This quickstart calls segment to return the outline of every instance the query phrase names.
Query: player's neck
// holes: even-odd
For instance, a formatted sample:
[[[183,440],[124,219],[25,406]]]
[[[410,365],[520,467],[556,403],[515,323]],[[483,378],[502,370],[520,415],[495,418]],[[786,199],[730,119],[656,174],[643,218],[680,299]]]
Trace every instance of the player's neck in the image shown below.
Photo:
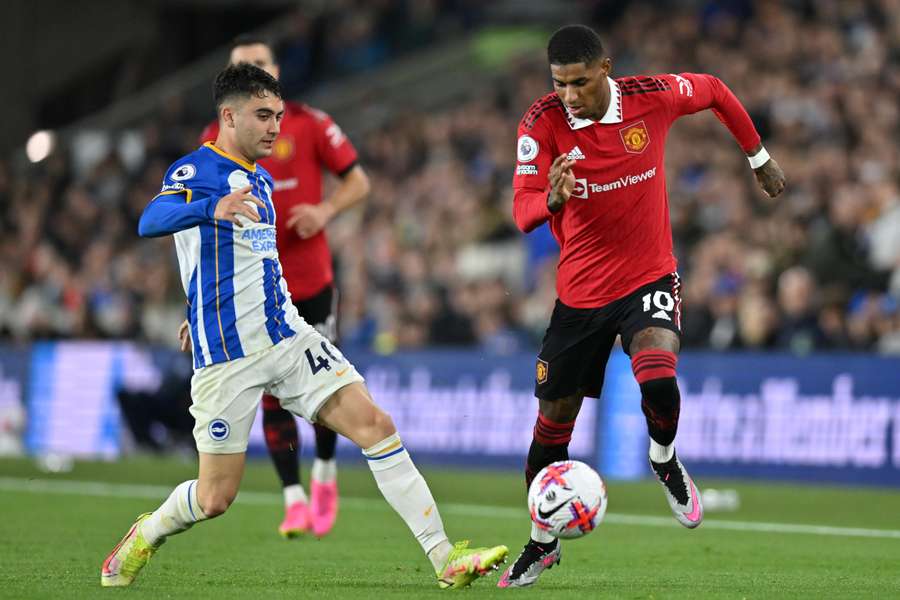
[[[600,99],[595,110],[588,114],[585,118],[594,121],[600,121],[605,116],[611,102],[612,94],[608,84],[605,79],[602,85],[605,85],[607,90],[605,96]]]
[[[597,110],[583,117],[591,121],[597,122],[601,120],[606,113],[609,103],[608,99],[605,103],[601,103]]]

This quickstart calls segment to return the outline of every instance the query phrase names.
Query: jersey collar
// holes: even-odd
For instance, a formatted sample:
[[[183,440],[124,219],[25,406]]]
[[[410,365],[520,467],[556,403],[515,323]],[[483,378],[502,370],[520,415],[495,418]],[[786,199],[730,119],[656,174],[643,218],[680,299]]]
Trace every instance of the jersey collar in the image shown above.
[[[256,163],[252,164],[229,153],[215,146],[213,142],[207,142],[202,145],[208,148],[218,154],[236,163],[245,169],[251,172],[255,172],[256,168]]]
[[[592,125],[596,123],[607,124],[621,123],[623,121],[621,108],[622,102],[621,92],[617,83],[614,79],[607,77],[607,81],[610,91],[610,102],[606,112],[602,118],[598,121],[587,119],[578,118],[572,115],[567,107],[565,107],[567,121],[571,129],[576,130]]]

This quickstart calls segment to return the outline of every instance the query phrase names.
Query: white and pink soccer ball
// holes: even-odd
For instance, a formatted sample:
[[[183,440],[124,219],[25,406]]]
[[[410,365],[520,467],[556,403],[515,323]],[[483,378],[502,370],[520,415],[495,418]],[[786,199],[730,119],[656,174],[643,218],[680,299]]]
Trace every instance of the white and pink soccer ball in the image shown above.
[[[592,531],[602,520],[607,509],[607,493],[605,484],[597,472],[583,462],[570,460],[554,462],[540,471],[531,484],[528,493],[528,504],[532,521],[541,529],[558,538],[570,539],[582,537]]]

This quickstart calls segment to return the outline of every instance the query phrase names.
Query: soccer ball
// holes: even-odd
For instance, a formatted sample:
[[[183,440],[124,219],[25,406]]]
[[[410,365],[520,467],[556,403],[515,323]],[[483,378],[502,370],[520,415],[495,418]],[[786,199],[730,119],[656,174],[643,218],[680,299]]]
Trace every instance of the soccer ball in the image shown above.
[[[607,507],[607,493],[605,484],[597,472],[583,462],[567,460],[555,462],[540,471],[531,484],[528,493],[529,509],[532,521],[541,529],[558,538],[570,539],[582,537],[593,530],[603,520]]]

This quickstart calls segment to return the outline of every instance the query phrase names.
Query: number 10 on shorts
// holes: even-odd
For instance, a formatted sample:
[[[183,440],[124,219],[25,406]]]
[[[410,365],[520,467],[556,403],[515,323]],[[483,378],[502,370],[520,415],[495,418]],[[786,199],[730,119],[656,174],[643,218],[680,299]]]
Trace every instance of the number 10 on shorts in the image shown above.
[[[320,345],[322,350],[326,356],[317,353],[314,356],[312,349],[308,349],[304,352],[309,363],[313,376],[322,370],[330,371],[332,367],[331,368],[330,360],[339,363],[344,362],[332,353],[328,346],[326,341],[322,341]]]
[[[654,309],[658,309],[650,317],[663,319],[671,321],[672,319],[669,313],[673,310],[675,303],[671,295],[667,292],[659,290],[652,293],[647,293],[642,297],[643,305],[643,311],[648,312]]]

